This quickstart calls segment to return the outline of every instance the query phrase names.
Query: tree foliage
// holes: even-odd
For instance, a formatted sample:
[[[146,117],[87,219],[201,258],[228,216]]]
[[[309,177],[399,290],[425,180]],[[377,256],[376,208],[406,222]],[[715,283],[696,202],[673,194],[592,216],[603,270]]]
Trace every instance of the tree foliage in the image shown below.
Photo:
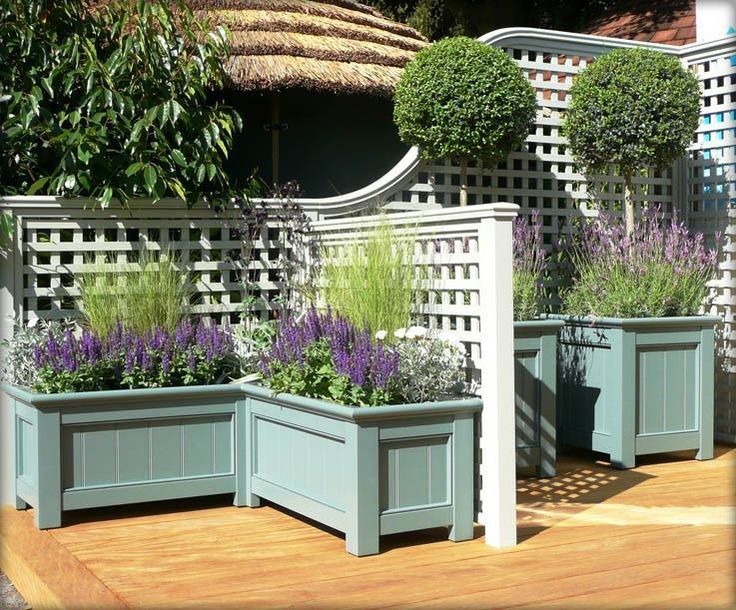
[[[404,142],[419,146],[425,158],[439,158],[451,156],[467,159],[483,159],[492,162],[504,160],[509,152],[522,143],[529,132],[535,117],[535,93],[520,69],[504,51],[465,37],[444,39],[420,51],[404,71],[395,91],[394,119]]]
[[[693,138],[699,122],[700,108],[700,93],[697,79],[681,65],[678,59],[650,49],[619,49],[603,55],[579,74],[571,89],[571,98],[563,125],[563,132],[568,138],[573,156],[587,171],[601,172],[610,164],[614,164],[624,178],[626,190],[625,199],[626,224],[629,234],[634,230],[634,215],[631,191],[633,173],[650,166],[665,167],[684,155]]]
[[[236,129],[240,129],[240,118],[234,111],[211,100],[212,90],[222,85],[229,37],[222,27],[208,32],[208,24],[198,22],[182,0],[112,0],[90,9],[84,0],[7,0],[0,5],[0,194],[82,195],[98,199],[104,207],[114,196],[124,202],[133,197],[178,196],[191,204],[200,198],[225,192],[228,180],[222,168]]]
[[[680,65],[679,59],[651,49],[619,49],[602,56],[580,73],[571,89],[571,101],[564,120],[564,133],[568,137],[573,154],[585,166],[594,171],[603,170],[608,163],[615,163],[623,173],[631,173],[649,166],[664,167],[681,157],[691,142],[698,125],[700,97],[697,78]]]

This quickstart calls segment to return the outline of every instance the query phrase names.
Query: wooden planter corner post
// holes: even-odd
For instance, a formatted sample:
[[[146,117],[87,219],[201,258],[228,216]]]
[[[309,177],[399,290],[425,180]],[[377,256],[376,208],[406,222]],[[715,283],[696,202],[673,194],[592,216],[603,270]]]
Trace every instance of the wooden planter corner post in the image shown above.
[[[514,359],[514,345],[512,271],[512,221],[517,216],[518,206],[510,203],[497,203],[492,206],[493,216],[481,221],[479,231],[480,277],[486,279],[480,283],[481,326],[481,367],[483,408],[481,418],[481,490],[480,495],[486,544],[496,547],[507,547],[516,545],[516,475]]]

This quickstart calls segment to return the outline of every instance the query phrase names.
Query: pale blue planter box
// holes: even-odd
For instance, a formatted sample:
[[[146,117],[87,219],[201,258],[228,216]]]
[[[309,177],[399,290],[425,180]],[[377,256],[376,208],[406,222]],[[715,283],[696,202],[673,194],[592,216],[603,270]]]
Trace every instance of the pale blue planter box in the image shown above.
[[[714,345],[714,326],[721,319],[713,316],[629,319],[601,318],[595,320],[565,316],[551,316],[567,323],[560,333],[558,401],[558,437],[562,444],[589,449],[609,454],[613,466],[620,468],[633,468],[638,455],[696,449],[698,459],[709,459],[713,457]]]
[[[273,392],[258,385],[245,384],[248,437],[246,463],[248,495],[245,502],[256,507],[263,498],[345,533],[347,551],[358,556],[378,553],[381,535],[450,525],[449,539],[458,541],[473,537],[473,449],[474,415],[483,404],[477,399],[408,405],[354,408],[320,400]]]
[[[240,386],[227,385],[55,394],[37,394],[7,384],[2,388],[12,399],[15,425],[16,508],[34,507],[36,526],[42,529],[61,527],[63,511],[132,503],[229,493],[235,493],[235,504],[240,505],[244,495],[235,476],[244,469],[239,460],[244,454],[244,426],[238,425],[244,416],[244,399]]]
[[[557,361],[557,334],[564,325],[562,320],[533,320],[514,322],[515,390],[516,428],[516,458],[517,470],[533,469],[538,476],[551,477],[556,475],[556,395]]]

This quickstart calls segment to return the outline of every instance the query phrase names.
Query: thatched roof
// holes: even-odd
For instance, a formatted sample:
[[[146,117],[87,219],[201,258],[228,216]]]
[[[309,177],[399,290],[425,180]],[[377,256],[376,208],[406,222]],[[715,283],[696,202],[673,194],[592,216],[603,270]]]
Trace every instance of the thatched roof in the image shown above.
[[[293,88],[340,92],[392,93],[403,68],[418,50],[428,44],[422,35],[408,26],[388,20],[375,9],[351,0],[188,0],[197,15],[208,17],[213,25],[225,25],[232,34],[232,52],[227,66],[233,89],[245,91],[276,91]]]

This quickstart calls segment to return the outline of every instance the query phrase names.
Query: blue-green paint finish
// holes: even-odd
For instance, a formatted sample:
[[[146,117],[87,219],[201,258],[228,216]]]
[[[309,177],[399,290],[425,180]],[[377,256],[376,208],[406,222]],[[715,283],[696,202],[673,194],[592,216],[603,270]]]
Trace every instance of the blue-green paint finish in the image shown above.
[[[66,510],[233,492],[238,500],[236,473],[246,471],[235,450],[245,453],[245,424],[241,425],[243,397],[239,386],[216,386],[81,393],[61,395],[39,395],[11,386],[2,387],[14,399],[16,428],[16,506],[29,504],[35,508],[37,526],[42,529],[61,526],[61,510]]]
[[[557,334],[564,324],[561,320],[534,320],[515,322],[514,327],[515,382],[517,462],[517,469],[533,468],[539,476],[550,477],[556,475],[556,436]]]
[[[554,316],[566,322],[559,339],[558,433],[561,443],[609,453],[612,465],[621,468],[634,468],[637,455],[692,449],[696,449],[698,459],[710,459],[713,454],[714,327],[720,318],[709,316],[644,319],[590,319],[565,316]]]
[[[246,384],[243,388],[247,398],[247,418],[249,494],[275,502],[345,533],[347,552],[360,556],[379,552],[379,535],[440,526],[451,526],[450,537],[455,540],[471,539],[473,531],[473,436],[474,415],[483,404],[478,400],[464,400],[412,405],[365,408],[357,408],[285,394],[276,395],[261,386]]]

